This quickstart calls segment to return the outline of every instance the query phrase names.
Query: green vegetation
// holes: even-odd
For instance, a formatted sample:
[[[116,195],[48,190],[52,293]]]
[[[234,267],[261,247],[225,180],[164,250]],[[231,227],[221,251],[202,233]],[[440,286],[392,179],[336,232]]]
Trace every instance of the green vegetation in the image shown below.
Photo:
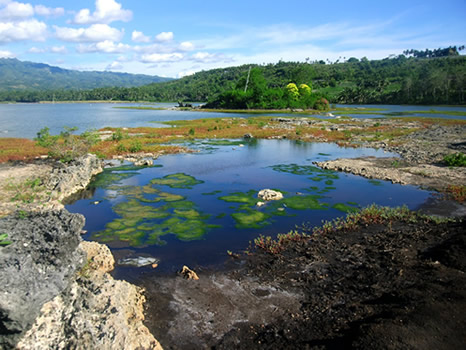
[[[103,88],[111,86],[116,86],[128,88],[158,82],[169,81],[170,79],[140,74],[134,74],[107,72],[85,72],[60,68],[41,63],[36,63],[12,59],[0,58],[0,81],[3,81],[0,87],[1,97],[15,96],[17,102],[32,102],[37,101],[34,96],[40,97],[40,93],[34,94],[40,90],[47,90],[52,93],[51,98],[55,94],[57,100],[60,100],[61,93],[73,89],[77,100],[86,100],[86,93],[85,89]]]
[[[120,186],[107,184],[108,188],[116,191],[128,200],[114,206],[113,211],[120,217],[108,223],[105,229],[93,234],[93,239],[103,242],[125,241],[128,245],[136,247],[157,244],[163,244],[161,237],[167,234],[174,234],[179,240],[189,240],[200,239],[211,229],[218,226],[206,224],[210,216],[200,212],[192,201],[188,201],[185,197],[177,194],[162,191],[154,186],[167,186],[175,188],[191,189],[194,185],[203,183],[191,176],[180,173],[166,176],[160,179],[154,179],[144,186]]]
[[[73,135],[73,132],[77,130],[75,126],[74,128],[65,127],[63,131],[58,135],[50,135],[48,127],[45,127],[37,133],[37,137],[34,139],[37,143],[38,146],[48,149],[48,153],[50,157],[58,159],[63,162],[67,163],[89,152],[90,148],[100,140],[98,134],[92,131],[87,131],[80,135]]]
[[[266,221],[270,216],[260,211],[248,209],[244,212],[238,212],[231,214],[233,218],[237,223],[236,228],[260,228],[270,223]]]
[[[449,185],[445,191],[447,195],[447,197],[449,197],[461,203],[463,203],[466,199],[466,185]]]
[[[295,93],[296,89],[286,90],[288,84],[293,83],[298,89],[299,95],[306,94],[308,90],[300,86],[305,83],[310,89],[311,94],[326,96],[331,103],[366,104],[465,104],[464,83],[466,76],[466,57],[459,54],[456,46],[437,50],[436,55],[427,51],[408,50],[406,54],[380,60],[357,59],[353,57],[344,62],[317,61],[313,62],[279,62],[275,64],[259,65],[247,65],[203,71],[181,79],[130,88],[120,87],[96,88],[92,90],[84,90],[82,85],[71,83],[66,86],[55,86],[42,82],[34,82],[22,85],[20,89],[13,91],[0,91],[0,101],[16,101],[27,102],[60,100],[65,101],[115,100],[128,101],[197,101],[202,102],[215,100],[222,95],[226,106],[229,100],[243,103],[243,108],[248,108],[248,102],[252,101],[257,106],[263,104],[268,108],[283,108],[283,104],[274,100],[283,101],[286,94]],[[0,68],[0,76],[7,87],[18,86],[18,79],[2,76]],[[251,82],[246,89],[247,76],[251,67],[250,78]],[[122,82],[105,84],[109,86],[124,86]],[[79,85],[79,90],[64,90]],[[12,63],[16,60],[4,60],[0,62]],[[256,75],[263,75],[264,80],[257,79]],[[137,78],[138,82],[145,84],[144,80]],[[45,87],[46,91],[33,91]],[[266,92],[260,97],[257,92]],[[19,69],[11,66],[10,71]],[[24,91],[25,86],[31,87]]]
[[[451,154],[444,157],[444,162],[447,166],[458,167],[465,167],[466,165],[466,156],[464,153],[460,152],[459,153]]]
[[[322,222],[322,225],[311,228],[303,226],[301,234],[297,231],[292,231],[286,234],[278,234],[276,240],[271,237],[261,235],[253,241],[255,248],[270,254],[280,254],[285,250],[290,243],[304,241],[308,241],[312,235],[322,234],[331,234],[340,231],[354,231],[371,224],[382,224],[391,227],[391,223],[395,221],[414,223],[420,220],[431,222],[440,222],[450,220],[441,218],[422,215],[410,210],[406,207],[400,207],[394,208],[372,205],[365,208],[349,213],[346,217],[342,217],[329,221]],[[310,230],[311,235],[307,234]]]
[[[326,204],[321,204],[318,200],[322,196],[312,195],[305,196],[296,196],[284,198],[282,201],[288,207],[292,209],[301,210],[309,209],[316,210],[322,210],[327,209]]]
[[[47,193],[45,188],[40,178],[31,178],[19,183],[13,180],[7,184],[4,188],[10,195],[10,201],[14,202],[31,203],[37,201],[41,201],[45,200],[50,193]]]
[[[204,181],[198,180],[191,176],[181,173],[175,173],[177,174],[172,174],[164,176],[163,178],[153,179],[149,182],[152,184],[159,185],[165,185],[172,188],[186,189],[190,189],[194,186],[198,184],[204,183]]]
[[[0,246],[4,246],[8,245],[12,243],[11,241],[7,240],[8,238],[8,234],[4,233],[2,234],[0,234]]]
[[[204,107],[208,109],[279,109],[292,108],[325,110],[329,110],[329,102],[320,94],[311,93],[311,88],[305,84],[300,84],[299,88],[295,83],[288,83],[284,88],[274,87],[268,87],[262,72],[259,68],[252,68],[244,76],[240,78],[234,89],[225,91],[216,98],[209,101]]]

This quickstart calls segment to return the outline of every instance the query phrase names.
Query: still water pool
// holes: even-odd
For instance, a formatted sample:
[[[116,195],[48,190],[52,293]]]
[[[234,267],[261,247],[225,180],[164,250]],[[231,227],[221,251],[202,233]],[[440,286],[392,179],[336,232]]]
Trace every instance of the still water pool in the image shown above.
[[[323,220],[329,220],[361,207],[374,203],[386,206],[406,205],[413,210],[427,200],[431,193],[412,186],[402,186],[383,181],[370,180],[348,174],[324,171],[312,165],[314,161],[363,156],[393,156],[382,151],[367,148],[353,149],[325,143],[304,143],[286,140],[236,140],[224,142],[213,141],[200,141],[190,145],[200,152],[191,154],[167,155],[159,158],[153,167],[138,168],[125,164],[118,164],[105,170],[81,196],[85,197],[65,206],[70,211],[84,214],[86,218],[85,239],[103,242],[109,245],[117,259],[135,256],[150,256],[161,260],[157,269],[161,273],[170,273],[186,265],[192,267],[221,265],[227,258],[226,251],[244,251],[252,240],[261,234],[274,236],[278,233],[285,233],[304,223],[318,225]],[[276,189],[283,193],[284,199],[258,207],[257,191],[265,188]],[[117,267],[116,273],[130,273],[131,267]]]

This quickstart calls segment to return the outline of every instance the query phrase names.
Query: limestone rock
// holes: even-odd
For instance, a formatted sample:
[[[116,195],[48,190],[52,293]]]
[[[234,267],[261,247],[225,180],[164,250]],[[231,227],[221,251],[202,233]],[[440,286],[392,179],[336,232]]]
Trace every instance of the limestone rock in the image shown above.
[[[186,266],[183,266],[182,270],[179,272],[184,278],[189,279],[199,280],[199,278],[197,274],[192,270]]]
[[[68,165],[63,165],[57,162],[57,166],[52,170],[52,173],[46,183],[46,187],[51,190],[54,196],[57,200],[61,200],[78,191],[86,188],[93,176],[103,171],[102,165],[102,161],[92,154],[87,154],[87,155],[79,158]]]
[[[84,216],[77,214],[71,214],[66,211],[59,212],[31,213],[26,218],[13,215],[0,219],[0,232],[8,234],[8,239],[13,243],[0,249],[0,348],[13,346],[19,338],[32,324],[38,315],[43,304],[49,301],[68,287],[71,280],[77,270],[81,269],[85,262],[85,255],[78,247],[80,240],[80,233],[84,223]]]
[[[107,246],[92,242],[83,242],[80,246],[87,254],[88,263],[79,274],[78,278],[63,293],[44,305],[41,310],[41,314],[30,329],[17,345],[18,349],[110,349],[163,349],[144,325],[143,304],[145,300],[141,289],[124,281],[115,281],[107,272],[113,268],[114,262],[113,257]]]
[[[260,198],[264,200],[265,201],[275,200],[279,200],[283,198],[283,196],[281,192],[276,191],[269,189],[262,189],[264,190],[260,190],[258,194],[258,198]]]

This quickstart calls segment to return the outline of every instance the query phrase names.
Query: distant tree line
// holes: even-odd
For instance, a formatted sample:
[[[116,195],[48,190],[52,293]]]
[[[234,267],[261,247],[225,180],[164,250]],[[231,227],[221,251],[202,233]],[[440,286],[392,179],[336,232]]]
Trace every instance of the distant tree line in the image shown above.
[[[176,80],[130,88],[120,87],[98,88],[90,90],[8,91],[0,92],[0,101],[36,102],[41,101],[80,101],[99,100],[112,101],[119,100],[124,101],[215,102],[221,96],[223,100],[222,108],[226,108],[230,103],[243,105],[247,108],[259,108],[264,105],[274,109],[292,105],[286,91],[287,84],[294,83],[298,88],[303,83],[312,88],[313,96],[326,96],[331,103],[364,104],[465,104],[466,80],[466,56],[459,55],[458,51],[464,48],[449,47],[444,49],[420,51],[408,49],[404,54],[380,60],[357,59],[353,57],[341,62],[279,62],[275,64],[257,65],[247,65],[204,71]],[[250,84],[245,92],[247,75],[250,68]]]

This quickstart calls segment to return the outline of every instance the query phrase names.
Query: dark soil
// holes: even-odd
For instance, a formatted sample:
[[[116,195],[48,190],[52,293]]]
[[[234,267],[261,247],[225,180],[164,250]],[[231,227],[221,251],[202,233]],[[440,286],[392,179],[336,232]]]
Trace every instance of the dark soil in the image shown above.
[[[310,240],[290,243],[282,253],[273,255],[261,250],[251,255],[232,260],[236,266],[234,270],[213,273],[199,270],[200,281],[185,280],[181,277],[159,278],[143,278],[148,304],[146,324],[165,349],[398,349],[461,349],[466,343],[466,277],[466,241],[464,223],[460,220],[438,224],[432,221],[422,220],[416,223],[396,222],[386,225],[370,225],[354,232],[340,232],[324,235],[314,235]]]
[[[457,221],[448,223],[421,222],[413,224],[398,222],[388,225],[373,225],[354,232],[339,232],[329,235],[314,235],[310,241],[294,243],[280,255],[272,255],[265,252],[259,252],[249,258],[246,275],[257,276],[264,284],[273,281],[288,290],[300,290],[304,295],[299,312],[288,315],[266,325],[248,323],[238,324],[215,345],[216,349],[407,349],[462,349],[466,343],[466,282],[466,240],[464,223]]]

